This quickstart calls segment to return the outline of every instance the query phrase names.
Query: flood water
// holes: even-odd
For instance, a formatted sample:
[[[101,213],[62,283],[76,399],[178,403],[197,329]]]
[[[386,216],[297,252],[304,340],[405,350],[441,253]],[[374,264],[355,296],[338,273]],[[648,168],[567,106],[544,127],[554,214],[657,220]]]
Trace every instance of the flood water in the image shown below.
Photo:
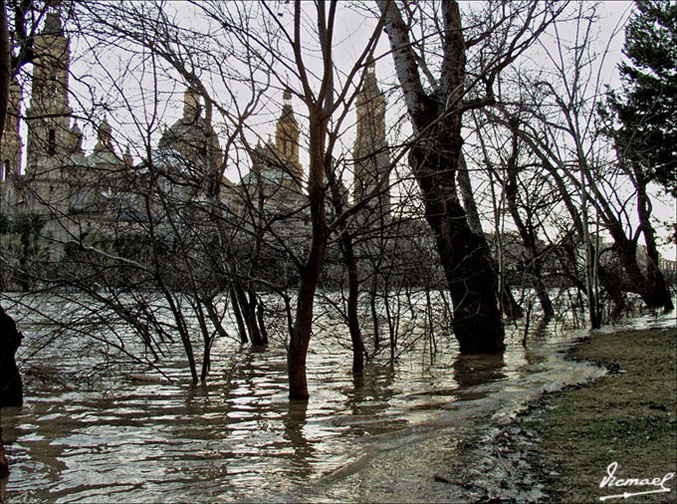
[[[235,351],[232,342],[216,342],[210,381],[205,385],[190,385],[180,357],[171,362],[167,373],[178,380],[159,383],[136,368],[86,387],[68,382],[68,369],[81,368],[92,358],[70,351],[65,343],[34,352],[28,330],[22,353],[30,362],[31,375],[26,379],[24,407],[2,409],[2,432],[12,472],[3,489],[9,501],[101,502],[188,501],[284,501],[339,499],[345,501],[420,500],[427,498],[398,473],[405,471],[412,480],[431,471],[435,461],[426,460],[425,442],[436,443],[441,431],[450,439],[487,429],[488,425],[510,416],[527,400],[541,391],[598,377],[603,372],[595,366],[563,360],[562,351],[584,333],[546,331],[543,336],[531,338],[525,350],[522,346],[522,328],[511,327],[507,339],[508,349],[502,357],[458,357],[454,343],[438,341],[438,352],[433,356],[422,342],[391,366],[386,360],[369,362],[363,377],[350,374],[350,353],[332,339],[313,339],[308,364],[311,400],[307,403],[289,402],[287,396],[284,347],[274,344],[266,352]],[[462,447],[452,443],[445,449],[461,456]],[[455,500],[452,494],[438,493],[440,500]]]

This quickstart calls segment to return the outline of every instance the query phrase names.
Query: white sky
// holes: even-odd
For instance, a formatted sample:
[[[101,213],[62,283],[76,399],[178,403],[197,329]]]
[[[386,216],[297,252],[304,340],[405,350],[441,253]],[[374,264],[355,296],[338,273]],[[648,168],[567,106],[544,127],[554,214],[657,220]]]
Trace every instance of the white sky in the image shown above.
[[[177,79],[165,79],[156,84],[147,75],[141,78],[138,66],[131,73],[123,60],[127,57],[111,53],[102,58],[106,73],[100,68],[90,66],[92,58],[85,42],[73,40],[71,44],[73,75],[90,76],[82,81],[94,87],[96,98],[105,101],[116,96],[115,86],[120,85],[135,104],[132,111],[136,117],[149,118],[156,110],[161,120],[157,126],[155,141],[159,140],[162,128],[159,124],[170,125],[182,114],[183,84]],[[624,38],[622,30],[610,41],[611,34],[621,26],[631,11],[633,2],[602,2],[599,9],[600,21],[596,26],[595,50],[601,52],[608,48],[601,71],[602,81],[616,88],[619,84],[616,66],[620,59]],[[335,40],[335,55],[339,69],[347,70],[362,51],[375,21],[364,13],[349,9],[341,3]],[[249,141],[256,144],[256,135],[264,141],[274,134],[274,123],[281,107],[281,89],[287,83],[293,87],[295,82],[281,82],[285,77],[271,81],[272,87],[258,114],[250,119],[252,127],[248,135]],[[390,54],[377,60],[376,74],[384,90],[398,88]],[[106,118],[116,127],[123,129],[133,143],[139,132],[134,129],[129,111],[122,107],[109,113]],[[656,199],[654,214],[660,219],[674,222],[676,210],[674,198]],[[387,120],[390,128],[405,112],[396,92],[388,97]],[[168,8],[177,10],[181,19],[196,23],[195,7],[182,3],[170,3]],[[93,125],[79,123],[86,136],[85,149],[91,149],[96,141]],[[306,57],[310,67],[320,61],[313,54],[316,49],[309,35]],[[343,149],[352,150],[354,132],[346,127],[342,137]],[[536,67],[543,64],[542,54],[534,50],[529,58],[525,57],[522,61]],[[88,98],[89,90],[72,78],[71,84],[76,94]],[[675,261],[676,246],[662,246],[661,253]],[[387,38],[382,35],[376,54],[388,54]],[[302,104],[296,98],[294,102],[301,125],[305,127]],[[354,111],[350,110],[345,125],[354,124]],[[225,173],[232,179],[237,179],[237,170],[232,168]],[[124,147],[128,141],[118,132],[117,139]],[[160,93],[157,101],[150,99],[153,89]],[[238,165],[249,164],[245,156],[241,156]],[[566,38],[569,28],[562,26],[562,33]],[[544,47],[549,45],[547,37],[542,37]],[[302,155],[302,164],[307,165],[306,156]],[[236,63],[224,60],[224,66]],[[219,84],[217,79],[213,81],[215,89]],[[462,10],[470,5],[462,3]],[[247,94],[245,89],[242,93],[246,100]],[[142,153],[135,154],[137,161]],[[406,127],[399,134],[406,133]],[[662,235],[666,231],[658,229]],[[282,17],[284,23],[289,19]]]

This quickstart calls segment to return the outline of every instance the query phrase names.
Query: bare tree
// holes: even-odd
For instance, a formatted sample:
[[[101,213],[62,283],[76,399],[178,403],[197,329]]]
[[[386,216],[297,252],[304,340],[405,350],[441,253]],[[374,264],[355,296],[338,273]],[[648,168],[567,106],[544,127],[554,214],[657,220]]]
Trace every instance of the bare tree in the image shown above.
[[[470,23],[483,29],[471,32],[463,24],[458,4],[451,1],[441,1],[440,10],[430,5],[419,8],[431,11],[425,16],[418,12],[419,17],[435,20],[432,31],[418,34],[412,32],[414,12],[401,7],[396,2],[378,2],[379,9],[386,17],[386,25],[396,69],[416,138],[410,157],[410,164],[419,184],[426,207],[426,218],[435,234],[438,250],[454,305],[454,332],[464,353],[494,353],[503,350],[504,329],[497,299],[498,283],[495,269],[485,238],[473,231],[458,195],[456,178],[461,158],[463,115],[466,111],[494,103],[493,86],[502,70],[532,43],[563,7],[552,8],[550,4],[531,3],[498,7],[492,3]],[[431,37],[435,37],[441,56],[437,78],[433,76],[434,69],[424,43],[430,44]],[[478,64],[474,74],[468,71],[467,57],[475,55]],[[421,74],[431,81],[433,89],[427,92],[421,79]],[[479,86],[483,86],[484,96],[479,95]]]
[[[521,94],[517,109],[505,105],[501,123],[510,129],[536,157],[554,181],[574,224],[585,254],[584,269],[585,288],[592,326],[599,326],[601,313],[596,284],[600,280],[617,305],[615,311],[620,312],[622,300],[619,291],[636,292],[649,307],[663,306],[667,311],[672,308],[670,295],[662,276],[655,266],[657,259],[654,231],[651,221],[651,205],[646,182],[611,156],[608,142],[603,136],[598,110],[603,91],[599,68],[594,67],[600,56],[591,53],[590,42],[597,17],[595,9],[580,5],[574,20],[577,38],[570,48],[559,33],[555,32],[556,50],[546,52],[554,69],[554,77],[524,73],[519,77]],[[601,243],[597,243],[600,234],[589,229],[600,221],[614,243],[609,252],[622,264],[624,281],[600,260]],[[643,235],[647,249],[647,270],[642,271],[637,242]],[[630,203],[634,198],[638,225],[630,217]],[[621,192],[621,187],[632,187],[631,193]]]

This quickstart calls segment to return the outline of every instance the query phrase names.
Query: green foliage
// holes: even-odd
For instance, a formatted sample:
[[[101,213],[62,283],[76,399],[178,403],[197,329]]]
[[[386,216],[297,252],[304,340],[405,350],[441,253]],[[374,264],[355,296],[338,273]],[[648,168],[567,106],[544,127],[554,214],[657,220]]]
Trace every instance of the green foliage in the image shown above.
[[[646,182],[655,181],[664,186],[672,195],[677,196],[677,4],[667,0],[637,0],[635,13],[627,25],[624,53],[628,60],[619,66],[623,81],[622,92],[610,92],[607,107],[602,112],[608,117],[615,116],[621,126],[612,132],[616,142],[621,161],[630,164],[634,172]]]

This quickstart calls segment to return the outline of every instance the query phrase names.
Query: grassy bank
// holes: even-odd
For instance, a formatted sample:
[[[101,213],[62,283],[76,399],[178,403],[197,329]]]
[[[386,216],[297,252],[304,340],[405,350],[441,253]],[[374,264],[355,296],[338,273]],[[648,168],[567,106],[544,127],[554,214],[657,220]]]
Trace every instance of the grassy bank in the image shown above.
[[[614,474],[618,478],[657,478],[671,472],[677,473],[677,329],[636,331],[608,334],[596,334],[574,349],[571,357],[596,362],[608,367],[611,374],[594,383],[546,395],[519,420],[521,426],[536,433],[541,440],[535,448],[528,448],[536,457],[534,465],[542,469],[548,495],[556,502],[598,502],[601,496],[657,489],[649,486],[600,487],[600,483],[607,474],[607,468],[613,461],[619,465]],[[666,482],[672,492],[633,497],[630,501],[673,502],[677,500],[677,477]],[[608,502],[627,501],[609,498]]]

